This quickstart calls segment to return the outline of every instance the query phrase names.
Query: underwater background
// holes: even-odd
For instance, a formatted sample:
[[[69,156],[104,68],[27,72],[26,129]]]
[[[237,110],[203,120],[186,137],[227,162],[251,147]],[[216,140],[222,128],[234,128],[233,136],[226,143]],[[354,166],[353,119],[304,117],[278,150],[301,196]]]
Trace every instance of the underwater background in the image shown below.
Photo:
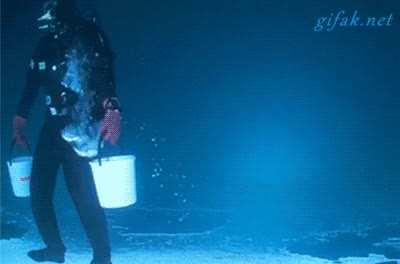
[[[134,206],[106,211],[109,224],[115,263],[332,263],[376,263],[400,259],[400,82],[399,78],[400,44],[400,1],[286,1],[239,1],[229,0],[209,1],[111,1],[79,1],[82,10],[98,15],[100,24],[110,39],[116,58],[117,91],[123,108],[123,128],[120,142],[121,150],[109,148],[110,153],[128,153],[136,156],[138,202]],[[34,46],[40,35],[34,22],[40,13],[42,1],[1,0],[1,263],[30,263],[24,252],[40,242],[31,217],[29,199],[17,199],[13,195],[5,162],[10,158],[11,124],[25,80],[25,74]],[[55,203],[62,234],[71,253],[71,263],[87,263],[90,255],[90,250],[60,173],[55,198]],[[364,28],[338,27],[330,32],[315,32],[314,27],[318,17],[336,14],[340,9],[352,14],[355,9],[363,16],[394,16],[393,26]],[[34,146],[44,113],[44,99],[40,98],[30,116],[27,135]]]

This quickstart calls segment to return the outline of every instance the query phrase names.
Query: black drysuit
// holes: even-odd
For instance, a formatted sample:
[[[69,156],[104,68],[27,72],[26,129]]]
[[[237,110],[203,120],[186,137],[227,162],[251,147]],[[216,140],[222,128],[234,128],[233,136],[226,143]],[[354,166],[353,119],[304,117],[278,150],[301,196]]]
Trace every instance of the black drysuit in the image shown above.
[[[45,123],[41,131],[37,147],[34,153],[33,165],[31,177],[31,203],[34,217],[43,240],[48,247],[57,250],[66,250],[60,236],[52,201],[55,187],[58,167],[62,166],[67,187],[78,212],[82,223],[93,249],[94,257],[98,259],[110,259],[110,249],[105,214],[99,203],[89,163],[89,158],[78,155],[73,146],[61,136],[63,129],[72,122],[71,109],[80,97],[84,99],[90,115],[87,123],[99,121],[104,115],[102,103],[106,98],[115,97],[112,54],[105,36],[94,24],[80,20],[77,24],[71,25],[61,33],[50,33],[42,38],[35,50],[29,66],[27,81],[18,109],[17,114],[26,118],[41,88],[45,95],[48,108]]]

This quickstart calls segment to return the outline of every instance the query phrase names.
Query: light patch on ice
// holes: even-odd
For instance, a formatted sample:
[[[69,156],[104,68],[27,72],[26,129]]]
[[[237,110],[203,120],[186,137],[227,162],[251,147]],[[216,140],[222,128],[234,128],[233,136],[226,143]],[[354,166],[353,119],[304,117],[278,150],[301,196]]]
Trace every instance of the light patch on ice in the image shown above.
[[[385,246],[396,248],[400,250],[400,238],[395,237],[393,238],[389,238],[386,240],[378,243],[374,243],[374,246],[379,247],[387,247]]]
[[[340,262],[338,263],[347,264],[372,264],[385,262],[388,261],[390,261],[383,256],[381,255],[370,254],[368,257],[369,258],[352,257],[342,258],[339,259]]]
[[[203,232],[199,232],[183,233],[176,234],[166,233],[122,233],[118,233],[123,237],[171,237],[180,238],[198,236],[202,236],[209,235],[214,231],[207,231]]]

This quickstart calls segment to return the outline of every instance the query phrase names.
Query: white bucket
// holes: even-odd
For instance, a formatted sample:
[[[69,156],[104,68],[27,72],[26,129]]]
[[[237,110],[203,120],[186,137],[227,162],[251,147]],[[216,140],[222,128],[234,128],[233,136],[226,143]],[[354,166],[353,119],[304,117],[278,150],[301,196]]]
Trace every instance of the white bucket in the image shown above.
[[[24,156],[22,157],[15,158],[8,162],[7,162],[9,173],[14,194],[17,197],[30,197],[30,190],[29,188],[31,175],[32,163],[32,156]]]
[[[134,204],[137,198],[136,191],[135,166],[135,157],[132,155],[125,155],[119,156],[106,157],[101,159],[101,166],[97,159],[90,162],[90,164],[93,174],[95,184],[100,203],[103,208],[119,208],[128,206]]]

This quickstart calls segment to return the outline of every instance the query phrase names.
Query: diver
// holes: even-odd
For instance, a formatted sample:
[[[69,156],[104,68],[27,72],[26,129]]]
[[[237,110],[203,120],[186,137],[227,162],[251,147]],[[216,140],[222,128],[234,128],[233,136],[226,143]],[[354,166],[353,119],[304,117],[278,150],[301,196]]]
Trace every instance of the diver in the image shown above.
[[[49,261],[59,263],[64,263],[66,248],[60,236],[52,200],[54,193],[58,168],[62,166],[67,187],[93,251],[93,258],[90,264],[111,264],[111,251],[105,214],[99,203],[89,162],[93,158],[97,156],[97,146],[100,139],[115,145],[119,138],[121,117],[119,102],[116,93],[113,66],[113,54],[105,34],[94,21],[83,18],[78,12],[74,0],[49,0],[43,6],[44,13],[38,20],[40,29],[47,32],[38,42],[29,65],[26,84],[13,121],[13,139],[15,143],[24,146],[28,145],[23,133],[29,114],[40,89],[45,96],[46,116],[33,157],[33,161],[30,186],[32,212],[39,232],[46,247],[42,249],[28,251],[28,256],[35,261],[40,262]]]

